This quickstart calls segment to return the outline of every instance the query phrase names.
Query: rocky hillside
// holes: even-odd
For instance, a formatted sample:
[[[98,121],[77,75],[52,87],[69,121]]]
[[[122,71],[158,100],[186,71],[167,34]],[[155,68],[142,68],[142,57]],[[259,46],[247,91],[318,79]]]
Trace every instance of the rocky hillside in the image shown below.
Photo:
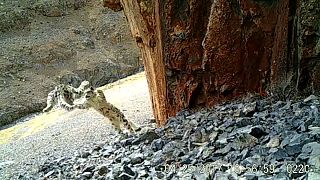
[[[126,19],[122,12],[114,12],[103,7],[100,1],[80,0],[33,0],[29,1],[23,0],[16,1],[0,0],[0,121],[0,126],[11,122],[27,114],[41,110],[45,105],[47,93],[58,83],[69,83],[76,86],[83,80],[89,80],[95,86],[100,86],[136,72],[141,68],[142,64],[139,58],[139,52],[137,47],[130,34]]]

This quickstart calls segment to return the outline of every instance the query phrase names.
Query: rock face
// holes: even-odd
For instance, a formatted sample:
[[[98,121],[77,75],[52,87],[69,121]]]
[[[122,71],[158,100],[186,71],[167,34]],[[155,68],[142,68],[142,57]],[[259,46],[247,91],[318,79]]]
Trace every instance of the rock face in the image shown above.
[[[102,179],[195,179],[203,180],[210,179],[320,179],[319,153],[320,127],[319,111],[320,106],[319,97],[306,102],[300,101],[276,101],[272,98],[262,99],[252,98],[248,100],[222,104],[213,109],[203,109],[197,112],[183,111],[178,113],[176,117],[170,118],[165,127],[156,129],[146,129],[139,134],[124,137],[112,142],[110,137],[107,143],[103,143],[83,151],[82,155],[70,157],[58,157],[51,155],[48,161],[39,166],[39,172],[35,175],[28,174],[36,179],[40,177],[71,179],[87,178]],[[246,108],[253,104],[257,107],[250,114],[245,114]]]
[[[77,0],[59,1],[46,1],[0,1],[0,11],[6,13],[0,13],[0,58],[0,126],[9,123],[18,118],[27,114],[41,110],[45,105],[47,93],[56,85],[60,83],[69,84],[77,86],[84,80],[90,81],[97,87],[114,81],[137,72],[143,66],[139,59],[139,52],[134,41],[131,36],[125,17],[122,12],[116,13],[111,10],[104,8],[100,2],[94,1]]]
[[[131,31],[142,50],[142,54],[145,62],[149,85],[152,92],[156,118],[159,124],[165,124],[167,118],[184,108],[192,108],[198,106],[211,106],[219,102],[234,98],[249,92],[256,92],[262,95],[273,93],[284,99],[299,94],[316,94],[320,93],[319,70],[319,46],[320,40],[319,36],[320,30],[318,26],[320,19],[320,4],[314,0],[304,0],[300,1],[282,0],[277,1],[255,0],[232,1],[226,0],[205,0],[201,1],[191,0],[182,1],[172,0],[153,1],[133,0],[122,0],[122,5],[130,23]]]

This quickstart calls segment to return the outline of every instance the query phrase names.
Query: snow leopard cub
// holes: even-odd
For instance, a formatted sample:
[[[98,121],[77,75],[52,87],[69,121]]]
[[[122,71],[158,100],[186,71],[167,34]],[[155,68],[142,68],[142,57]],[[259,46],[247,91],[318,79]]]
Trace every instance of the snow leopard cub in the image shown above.
[[[107,101],[104,94],[102,90],[95,90],[91,87],[92,88],[89,88],[84,91],[84,95],[81,103],[77,104],[76,102],[75,105],[76,107],[82,109],[86,109],[91,107],[97,111],[101,114],[109,119],[111,123],[119,133],[122,133],[121,126],[123,126],[131,132],[135,132],[140,130],[141,128],[136,126],[132,121],[127,120],[122,112],[116,107]]]
[[[85,89],[89,86],[89,82],[87,81],[83,81],[78,88],[75,88],[69,85],[67,85],[61,84],[55,87],[55,89],[50,92],[49,93],[47,99],[47,104],[46,108],[43,109],[43,112],[48,112],[55,106],[63,108],[69,110],[73,109],[73,102],[76,98],[80,98],[82,95]]]

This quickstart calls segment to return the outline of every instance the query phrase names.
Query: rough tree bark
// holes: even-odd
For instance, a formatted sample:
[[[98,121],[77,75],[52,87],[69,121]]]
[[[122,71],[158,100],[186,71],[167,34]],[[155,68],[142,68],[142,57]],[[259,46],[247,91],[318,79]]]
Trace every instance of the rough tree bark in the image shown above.
[[[157,120],[158,125],[164,125],[165,121],[168,117],[167,108],[166,82],[165,71],[165,67],[163,59],[163,53],[161,32],[161,28],[159,12],[159,6],[158,1],[148,0],[137,1],[135,0],[120,0],[130,26],[132,34],[138,45],[141,49],[145,70],[147,75],[147,79],[152,102],[155,119]]]
[[[319,38],[320,32],[319,26],[320,22],[320,4],[318,0],[200,0],[120,0],[131,28],[132,33],[142,51],[155,116],[159,125],[165,124],[167,118],[174,115],[183,108],[191,108],[199,106],[211,106],[219,102],[231,99],[249,92],[256,92],[262,94],[272,93],[287,98],[291,95],[296,95],[312,93],[319,94],[320,86],[320,42]]]

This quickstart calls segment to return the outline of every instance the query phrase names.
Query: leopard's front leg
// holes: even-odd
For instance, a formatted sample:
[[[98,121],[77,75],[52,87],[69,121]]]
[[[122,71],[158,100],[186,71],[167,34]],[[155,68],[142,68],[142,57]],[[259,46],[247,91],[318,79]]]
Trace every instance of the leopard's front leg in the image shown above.
[[[48,95],[47,100],[47,106],[41,111],[46,112],[48,112],[53,108],[55,99],[54,94],[55,96],[55,91],[51,91]]]

